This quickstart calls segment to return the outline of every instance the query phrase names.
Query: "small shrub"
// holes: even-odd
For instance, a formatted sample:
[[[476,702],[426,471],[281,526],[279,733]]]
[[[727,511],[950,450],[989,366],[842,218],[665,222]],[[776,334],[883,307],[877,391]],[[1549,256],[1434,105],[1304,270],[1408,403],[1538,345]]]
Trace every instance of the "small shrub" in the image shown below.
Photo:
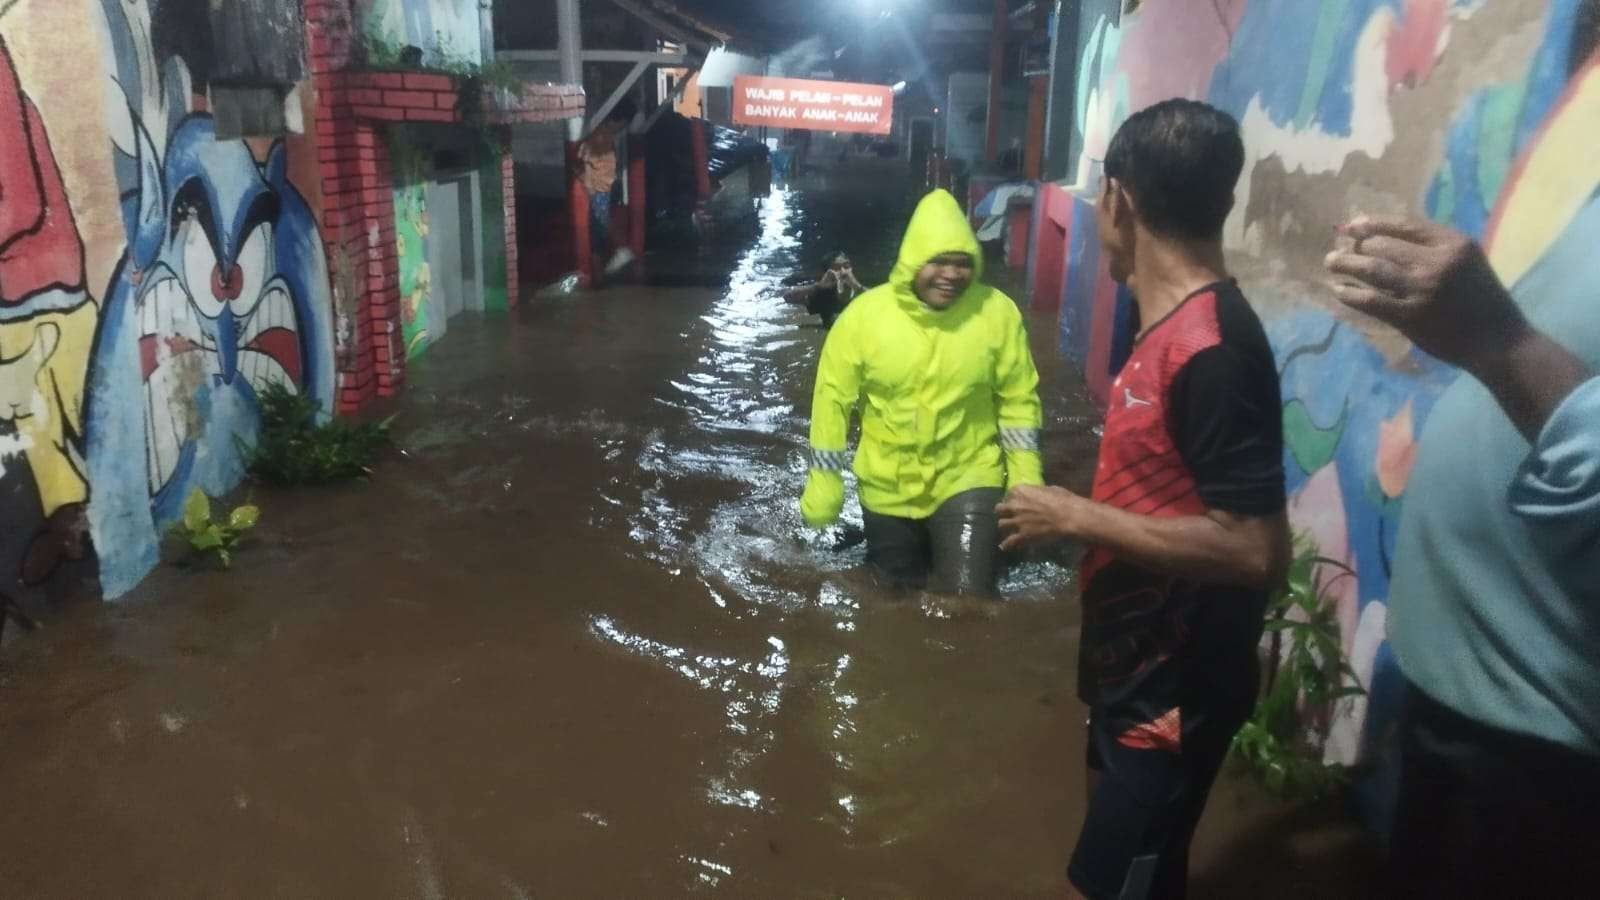
[[[182,519],[178,525],[178,530],[189,546],[192,558],[211,556],[218,560],[224,569],[231,566],[232,553],[245,534],[255,527],[259,520],[259,508],[248,504],[235,507],[225,521],[213,521],[210,500],[202,490],[195,489],[186,500]]]
[[[514,103],[524,97],[527,83],[515,64],[502,60],[484,62],[456,50],[448,34],[437,30],[431,47],[425,48],[400,44],[370,22],[363,31],[357,53],[365,65],[373,69],[430,72],[451,75],[457,83],[458,99],[457,111],[465,124],[477,127],[486,150],[495,156],[503,151],[501,129],[489,121],[485,93],[508,95]]]
[[[1284,588],[1269,602],[1266,625],[1270,646],[1262,693],[1253,715],[1233,740],[1232,753],[1272,793],[1280,797],[1316,800],[1349,781],[1349,770],[1342,765],[1325,763],[1321,757],[1334,705],[1339,699],[1366,694],[1343,652],[1336,613],[1320,571],[1325,566],[1338,572],[1333,578],[1356,576],[1345,564],[1319,556],[1318,550],[1309,540],[1301,538]]]
[[[318,423],[321,408],[318,402],[277,384],[272,384],[257,394],[261,409],[261,426],[255,447],[248,454],[250,474],[257,480],[268,485],[282,487],[327,484],[365,478],[371,474],[379,454],[390,443],[388,419],[381,423],[352,423],[339,419]]]

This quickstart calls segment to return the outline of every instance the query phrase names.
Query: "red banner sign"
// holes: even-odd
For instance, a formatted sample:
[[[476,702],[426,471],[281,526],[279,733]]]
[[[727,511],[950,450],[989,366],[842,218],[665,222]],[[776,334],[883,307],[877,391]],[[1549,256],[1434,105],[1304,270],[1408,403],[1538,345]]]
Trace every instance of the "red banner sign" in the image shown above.
[[[733,121],[737,124],[836,132],[888,134],[892,131],[893,90],[886,86],[837,82],[748,76],[737,76],[733,90]]]

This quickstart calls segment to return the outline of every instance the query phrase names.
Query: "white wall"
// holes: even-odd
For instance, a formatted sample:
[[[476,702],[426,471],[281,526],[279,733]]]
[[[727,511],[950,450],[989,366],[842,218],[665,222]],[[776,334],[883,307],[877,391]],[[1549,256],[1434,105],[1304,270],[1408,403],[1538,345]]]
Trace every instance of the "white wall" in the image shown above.
[[[708,56],[699,78],[700,88],[717,87],[731,88],[737,75],[764,75],[766,70],[766,61],[762,58],[748,56],[717,48]]]
[[[480,19],[480,0],[368,0],[363,6],[361,26],[366,34],[379,37],[391,44],[416,46],[425,49],[427,63],[436,65],[442,62],[441,53],[453,59],[483,62],[482,29]]]

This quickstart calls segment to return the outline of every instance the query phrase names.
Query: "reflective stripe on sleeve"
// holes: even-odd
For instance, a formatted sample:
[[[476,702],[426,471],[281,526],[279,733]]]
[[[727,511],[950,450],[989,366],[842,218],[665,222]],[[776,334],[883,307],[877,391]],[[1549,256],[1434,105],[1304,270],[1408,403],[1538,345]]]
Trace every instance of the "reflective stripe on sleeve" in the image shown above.
[[[812,448],[811,453],[811,469],[827,472],[843,472],[849,467],[849,452],[844,450],[828,451]]]
[[[1039,437],[1039,430],[1031,428],[1000,428],[999,433],[999,441],[1004,450],[1038,452],[1040,444]]]

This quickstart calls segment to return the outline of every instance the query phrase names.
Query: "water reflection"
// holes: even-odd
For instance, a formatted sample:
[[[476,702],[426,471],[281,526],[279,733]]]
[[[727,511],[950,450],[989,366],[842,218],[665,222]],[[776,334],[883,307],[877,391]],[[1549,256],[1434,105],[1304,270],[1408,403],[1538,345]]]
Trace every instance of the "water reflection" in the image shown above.
[[[846,841],[861,834],[864,815],[888,816],[869,831],[889,835],[902,829],[906,798],[884,799],[885,757],[921,743],[917,716],[902,708],[938,709],[941,698],[926,685],[899,685],[904,674],[881,665],[884,654],[955,652],[956,646],[897,634],[910,621],[941,629],[949,621],[992,620],[1004,604],[925,597],[909,602],[882,594],[861,571],[865,548],[842,536],[862,525],[853,503],[839,526],[820,534],[806,527],[798,514],[797,493],[806,471],[807,400],[822,334],[803,312],[780,301],[783,280],[825,252],[819,236],[832,233],[827,249],[854,237],[853,254],[888,268],[900,224],[889,209],[878,222],[840,216],[830,224],[823,199],[781,188],[761,207],[756,232],[733,266],[718,300],[676,339],[698,349],[693,365],[663,386],[653,402],[683,415],[680,425],[651,433],[631,460],[614,445],[605,452],[621,469],[608,483],[593,515],[601,520],[623,515],[637,555],[675,576],[689,574],[702,586],[716,616],[696,626],[677,616],[652,626],[624,622],[622,613],[593,616],[593,636],[655,663],[722,699],[726,736],[720,760],[708,761],[704,795],[713,805],[751,817],[742,828],[754,829],[778,807],[812,808],[817,799],[759,783],[763,760],[785,740],[819,742],[831,813],[815,817]],[[1013,567],[1002,584],[1011,603],[1052,599],[1068,580],[1064,570],[1048,561]],[[734,874],[715,852],[734,837],[726,833],[705,836],[706,847],[682,857],[701,884],[712,888]],[[885,650],[884,635],[864,633],[880,617],[897,647]],[[864,673],[856,660],[864,652],[881,663]],[[805,662],[797,664],[789,653],[797,640]]]

